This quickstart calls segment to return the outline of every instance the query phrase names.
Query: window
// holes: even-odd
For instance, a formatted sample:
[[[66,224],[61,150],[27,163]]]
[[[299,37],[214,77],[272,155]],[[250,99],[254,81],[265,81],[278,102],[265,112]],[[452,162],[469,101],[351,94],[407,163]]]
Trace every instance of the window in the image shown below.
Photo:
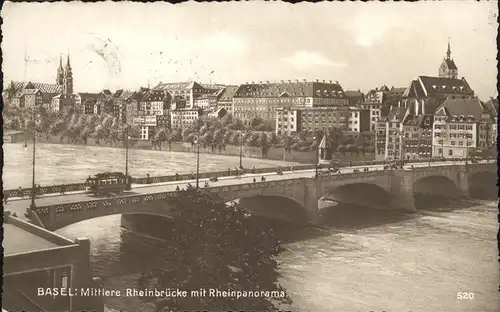
[[[453,156],[453,150],[449,149],[448,152],[448,156]]]

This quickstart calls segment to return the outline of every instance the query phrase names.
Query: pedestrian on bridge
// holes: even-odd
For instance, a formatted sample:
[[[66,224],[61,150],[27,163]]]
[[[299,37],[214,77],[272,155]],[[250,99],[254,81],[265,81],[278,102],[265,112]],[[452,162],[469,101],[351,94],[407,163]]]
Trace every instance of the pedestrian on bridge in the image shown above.
[[[3,200],[4,204],[6,204],[8,200],[9,194],[8,192],[4,191],[3,194]]]
[[[231,170],[232,169],[228,168],[228,174],[226,175],[230,176],[231,174]]]
[[[254,182],[256,182],[256,178],[254,176],[253,181]]]
[[[177,184],[176,191],[180,191],[180,188]]]
[[[261,179],[262,182],[266,181],[266,180],[265,176],[262,176]]]
[[[19,185],[18,192],[19,197],[22,197],[20,198],[24,197],[24,195],[22,191],[22,187],[20,186]]]

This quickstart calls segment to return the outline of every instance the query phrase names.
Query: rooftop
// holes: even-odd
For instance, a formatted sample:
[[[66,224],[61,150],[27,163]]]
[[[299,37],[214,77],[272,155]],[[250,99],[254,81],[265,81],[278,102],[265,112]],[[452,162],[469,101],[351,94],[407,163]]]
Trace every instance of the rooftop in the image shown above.
[[[6,223],[4,223],[4,242],[3,240],[4,255],[7,256],[13,254],[29,252],[57,247],[59,246],[41,237],[37,236],[14,225]]]
[[[75,244],[72,241],[56,234],[10,215],[8,211],[4,213],[4,238],[3,242],[4,254],[6,256],[22,253],[32,252],[50,249],[57,247]]]
[[[234,96],[235,97],[297,97],[295,96],[304,97],[315,97],[338,98],[346,98],[342,87],[336,82],[314,81],[316,82],[297,81],[293,82],[291,81],[285,82],[283,81],[279,83],[258,83],[244,84],[239,87]]]
[[[484,107],[478,98],[471,98],[469,99],[447,99],[440,105],[436,111],[436,114],[440,112],[443,108],[448,116],[472,116],[476,120],[480,120],[484,110]]]

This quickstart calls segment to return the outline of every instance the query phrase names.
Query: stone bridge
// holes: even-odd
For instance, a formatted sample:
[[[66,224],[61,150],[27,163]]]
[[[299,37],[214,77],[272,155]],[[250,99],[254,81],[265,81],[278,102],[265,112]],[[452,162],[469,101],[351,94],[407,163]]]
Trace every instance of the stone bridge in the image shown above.
[[[414,194],[443,195],[457,197],[468,197],[471,187],[481,188],[488,185],[496,185],[496,163],[482,163],[480,164],[435,166],[400,170],[380,170],[364,172],[323,175],[317,177],[287,178],[283,175],[283,180],[250,183],[208,188],[211,192],[216,193],[227,201],[237,200],[252,213],[272,218],[279,218],[299,222],[315,221],[319,213],[318,200],[326,197],[344,203],[375,206],[392,209],[415,210]],[[176,192],[171,192],[143,195],[128,195],[120,197],[92,200],[81,202],[38,207],[33,211],[29,211],[30,218],[34,223],[51,230],[55,230],[80,221],[113,214],[146,214],[157,215],[173,218],[171,202],[175,200]]]

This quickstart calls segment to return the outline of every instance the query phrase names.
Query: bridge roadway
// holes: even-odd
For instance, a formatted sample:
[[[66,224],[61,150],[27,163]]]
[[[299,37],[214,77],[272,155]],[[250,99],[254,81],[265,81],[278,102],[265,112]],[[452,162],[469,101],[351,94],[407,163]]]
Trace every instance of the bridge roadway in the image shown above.
[[[265,176],[266,181],[274,181],[286,179],[309,177],[314,177],[315,173],[313,168],[308,170],[292,171],[284,171],[282,176],[275,173],[253,174],[246,174],[240,177],[231,176],[229,177],[222,177],[216,182],[210,182],[209,179],[200,179],[199,187],[203,188],[205,181],[209,181],[210,186],[224,186],[251,183],[254,177],[259,181],[262,176]],[[82,190],[64,194],[50,194],[35,198],[37,207],[77,202],[83,202],[97,199],[106,198],[84,193]],[[183,181],[176,181],[145,185],[141,184],[134,185],[131,191],[122,193],[125,195],[145,195],[171,191],[175,191],[177,187],[185,188],[189,182],[194,186],[197,180],[185,180]],[[23,216],[32,201],[27,197],[20,199],[10,199],[7,204],[4,204],[4,209],[17,214],[19,218],[27,219]],[[410,169],[412,165],[415,168],[420,167],[453,165],[452,162],[434,162],[430,164],[426,162],[424,163],[414,163],[410,165],[406,165],[404,169]],[[373,165],[369,166],[362,166],[343,168],[340,169],[340,173],[352,173],[354,169],[361,169],[369,167],[370,171],[383,169],[383,165]],[[454,164],[464,164],[464,162],[455,162]]]

